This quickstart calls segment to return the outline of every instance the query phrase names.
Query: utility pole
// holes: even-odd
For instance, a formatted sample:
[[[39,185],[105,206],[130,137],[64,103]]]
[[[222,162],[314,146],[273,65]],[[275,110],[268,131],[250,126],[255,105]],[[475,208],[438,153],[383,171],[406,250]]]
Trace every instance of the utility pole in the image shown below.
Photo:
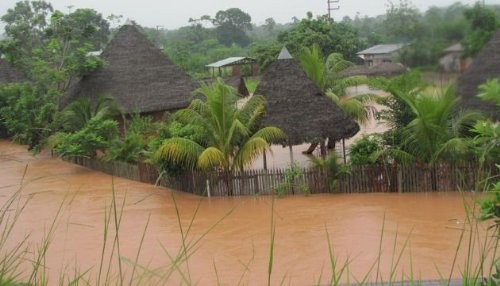
[[[327,0],[328,10],[328,14],[330,19],[332,18],[331,13],[334,10],[339,10],[340,8],[340,3],[339,5],[340,0]]]

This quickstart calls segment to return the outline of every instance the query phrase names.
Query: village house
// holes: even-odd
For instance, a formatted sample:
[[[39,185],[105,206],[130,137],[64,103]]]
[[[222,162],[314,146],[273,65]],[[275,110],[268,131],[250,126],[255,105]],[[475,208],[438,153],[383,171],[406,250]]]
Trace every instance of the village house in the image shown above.
[[[393,62],[398,62],[401,48],[405,45],[404,44],[397,44],[379,44],[364,50],[357,53],[358,56],[364,60],[365,65],[370,66],[374,66],[378,65],[382,63]]]
[[[469,58],[462,58],[462,54],[464,50],[464,48],[461,43],[456,43],[443,50],[443,56],[439,60],[439,65],[443,71],[451,73],[452,72],[457,72],[462,73],[469,65],[471,61]]]
[[[150,115],[157,119],[161,119],[165,111],[175,111],[187,107],[193,98],[192,93],[199,87],[198,83],[163,54],[135,25],[123,25],[101,54],[101,58],[106,62],[105,66],[101,69],[83,77],[68,90],[63,101],[63,105],[70,103],[80,97],[88,97],[93,100],[105,95],[112,95],[125,115],[138,113],[142,115]]]

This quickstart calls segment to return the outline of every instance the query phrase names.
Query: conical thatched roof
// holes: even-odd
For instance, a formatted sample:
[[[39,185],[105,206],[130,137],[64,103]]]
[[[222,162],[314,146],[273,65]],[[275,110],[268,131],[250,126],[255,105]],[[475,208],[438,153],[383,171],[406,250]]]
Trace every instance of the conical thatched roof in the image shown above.
[[[17,82],[27,81],[28,80],[25,76],[21,71],[14,67],[8,62],[5,60],[0,58],[0,84],[7,84]]]
[[[399,63],[386,62],[375,66],[370,66],[358,65],[352,66],[340,72],[340,77],[345,77],[361,75],[368,76],[392,76],[404,73],[408,70],[405,66]]]
[[[142,113],[169,110],[174,110],[187,107],[191,100],[191,94],[197,87],[197,83],[181,69],[174,64],[141,33],[136,26],[129,25],[123,25],[101,55],[106,62],[105,68],[84,77],[77,83],[70,88],[65,101],[67,103],[81,96],[88,96],[92,98],[96,98],[107,93],[113,96],[126,113],[138,112]]]
[[[492,102],[484,101],[477,97],[479,85],[485,82],[489,79],[500,78],[500,30],[495,33],[491,39],[479,54],[475,58],[467,69],[457,80],[457,89],[458,93],[462,98],[462,103],[464,107],[471,109],[481,110],[488,113],[496,120],[500,120],[500,109]]]
[[[331,138],[337,140],[351,137],[359,131],[359,127],[357,123],[350,119],[346,115],[333,101],[326,97],[323,93],[305,73],[295,59],[287,56],[283,56],[268,67],[262,78],[255,93],[264,96],[267,102],[266,112],[263,119],[263,126],[275,126],[281,128],[288,136],[288,144],[296,145],[306,142],[310,142],[317,138]],[[281,54],[286,55],[287,51]]]

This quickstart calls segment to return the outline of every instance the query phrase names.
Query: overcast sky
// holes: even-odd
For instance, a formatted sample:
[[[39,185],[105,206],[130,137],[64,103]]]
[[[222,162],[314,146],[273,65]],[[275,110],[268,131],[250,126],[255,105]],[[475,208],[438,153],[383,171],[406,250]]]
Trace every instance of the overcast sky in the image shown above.
[[[188,19],[207,15],[214,16],[217,11],[232,8],[239,8],[251,15],[253,23],[262,24],[266,18],[272,17],[279,23],[290,22],[292,17],[304,18],[307,11],[311,11],[315,15],[327,14],[327,0],[219,0],[215,1],[207,0],[125,0],[48,0],[57,9],[67,12],[69,6],[75,8],[92,8],[102,13],[105,17],[111,14],[122,15],[124,19],[129,18],[144,26],[151,27],[161,26],[165,29],[175,29],[182,26],[188,25]],[[339,20],[346,15],[352,17],[358,12],[362,15],[374,16],[384,14],[389,0],[340,0],[340,9],[333,12],[334,18]],[[414,5],[424,12],[430,6],[447,6],[458,1],[454,0],[413,0]],[[0,15],[4,14],[10,8],[14,6],[17,0],[0,0]],[[500,4],[500,0],[486,0],[486,4]],[[472,5],[476,0],[461,0],[463,4]],[[392,1],[397,4],[398,0]],[[1,22],[0,27],[4,30]]]

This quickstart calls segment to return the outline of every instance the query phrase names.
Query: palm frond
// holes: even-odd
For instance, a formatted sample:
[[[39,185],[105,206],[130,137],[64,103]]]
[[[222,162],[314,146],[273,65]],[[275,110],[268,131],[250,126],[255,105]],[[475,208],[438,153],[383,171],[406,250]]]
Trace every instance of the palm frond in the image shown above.
[[[431,163],[438,161],[439,159],[443,159],[446,161],[453,161],[463,159],[468,157],[472,155],[473,151],[471,144],[471,139],[461,138],[455,137],[443,143],[437,151],[432,158]]]
[[[325,87],[325,65],[323,57],[320,49],[318,45],[314,45],[310,48],[304,48],[300,54],[298,58],[301,66],[305,72],[314,82],[322,91]]]
[[[165,140],[155,153],[154,158],[156,159],[169,161],[175,164],[183,165],[189,168],[194,169],[196,165],[198,158],[203,151],[203,147],[193,141],[188,139],[175,137]]]
[[[255,132],[251,138],[251,139],[256,138],[261,138],[263,139],[270,144],[275,143],[279,143],[284,141],[287,139],[287,135],[280,129],[276,127],[273,127],[269,126],[271,127],[266,127],[262,128]]]
[[[370,155],[369,159],[371,160],[369,161],[375,162],[383,158],[383,159],[388,160],[394,160],[399,163],[404,164],[409,164],[415,162],[415,156],[405,151],[398,148],[385,148],[374,152],[374,153]]]
[[[342,54],[338,53],[332,53],[327,57],[326,62],[326,69],[329,74],[336,74],[349,67],[354,65],[352,62],[345,60]]]
[[[245,143],[238,152],[235,158],[234,162],[236,166],[241,168],[247,166],[252,163],[254,159],[260,155],[269,148],[269,144],[266,140],[261,137],[253,137],[248,140]]]
[[[260,95],[253,95],[239,108],[238,117],[242,123],[247,124],[253,125],[255,123],[256,119],[263,115],[265,108],[266,102],[264,97]]]
[[[480,85],[479,84],[479,89],[480,93],[477,96],[484,100],[489,100],[495,102],[499,107],[500,105],[500,80],[497,78],[493,78],[495,79],[491,79]]]
[[[201,169],[207,170],[210,169],[224,166],[228,164],[228,163],[223,153],[218,149],[214,147],[210,147],[206,149],[199,155],[199,156],[197,160],[197,166]]]

